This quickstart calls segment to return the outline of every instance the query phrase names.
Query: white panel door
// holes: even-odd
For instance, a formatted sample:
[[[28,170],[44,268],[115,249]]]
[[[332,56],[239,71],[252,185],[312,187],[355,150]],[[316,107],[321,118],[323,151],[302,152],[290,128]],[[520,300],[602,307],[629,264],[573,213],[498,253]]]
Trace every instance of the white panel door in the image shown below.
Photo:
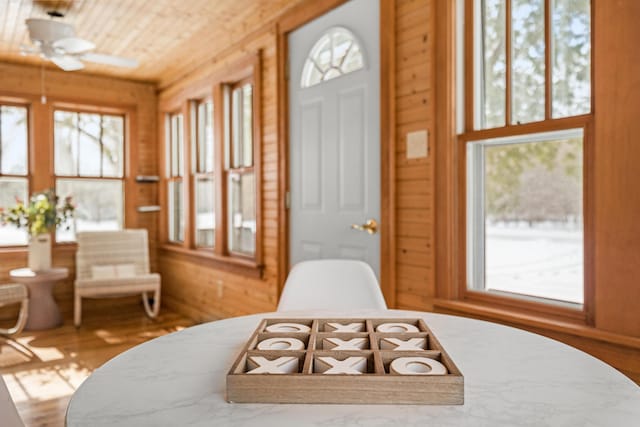
[[[372,219],[379,222],[380,209],[379,48],[379,3],[372,0],[352,0],[300,28],[289,35],[290,178],[291,201],[290,206],[290,266],[304,260],[324,258],[357,259],[367,262],[379,278],[380,235],[352,229],[351,224],[363,224]],[[302,87],[304,65],[317,42],[336,29],[346,29],[355,37],[364,61],[364,68],[335,77],[340,72],[330,71],[320,83],[307,87]],[[357,49],[336,36],[334,55],[338,59],[345,47]],[[332,65],[343,66],[351,60],[351,56],[341,63],[332,56]],[[321,55],[313,59],[320,62],[327,58]],[[316,78],[321,65],[311,72]]]

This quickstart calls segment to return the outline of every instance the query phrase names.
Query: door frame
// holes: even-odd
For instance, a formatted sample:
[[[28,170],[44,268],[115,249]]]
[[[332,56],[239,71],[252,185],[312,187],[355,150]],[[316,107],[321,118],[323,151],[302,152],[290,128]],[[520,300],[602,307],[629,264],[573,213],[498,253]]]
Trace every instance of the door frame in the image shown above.
[[[380,6],[380,123],[381,178],[380,192],[380,285],[388,306],[393,309],[396,305],[396,283],[395,192],[395,127],[395,0],[380,0]],[[288,89],[289,69],[288,34],[307,23],[341,5],[348,0],[306,0],[288,11],[276,22],[277,42],[277,100],[278,134],[278,265],[277,272],[278,298],[281,294],[289,269],[289,211],[287,200],[290,191],[289,178],[289,93]]]

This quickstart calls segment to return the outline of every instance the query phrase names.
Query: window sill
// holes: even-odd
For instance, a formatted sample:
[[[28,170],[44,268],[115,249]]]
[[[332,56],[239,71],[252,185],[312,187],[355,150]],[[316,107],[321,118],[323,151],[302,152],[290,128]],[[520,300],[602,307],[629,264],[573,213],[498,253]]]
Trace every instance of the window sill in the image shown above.
[[[215,254],[203,249],[188,249],[170,243],[166,243],[159,246],[161,254],[171,253],[188,260],[206,266],[236,274],[239,274],[248,277],[260,279],[264,270],[264,266],[253,261],[229,256],[222,256]]]
[[[466,315],[507,324],[527,329],[532,328],[576,336],[635,349],[640,349],[640,338],[637,338],[605,331],[582,324],[550,318],[543,315],[524,313],[520,310],[500,307],[500,308],[491,307],[479,302],[456,301],[452,300],[436,299],[434,303],[434,311],[455,314]]]
[[[0,254],[20,254],[25,253],[25,255],[28,251],[28,246],[26,245],[18,245],[14,246],[4,246],[0,247]]]
[[[27,254],[29,249],[29,245],[17,245],[13,246],[0,246],[0,254]],[[58,252],[59,251],[63,251],[69,252],[74,251],[78,248],[76,242],[67,242],[63,243],[52,243],[52,251]]]
[[[486,307],[495,308],[516,313],[526,313],[543,318],[547,318],[556,321],[564,322],[582,325],[588,325],[586,310],[582,304],[574,304],[537,297],[533,297],[500,291],[482,291],[467,289],[462,290],[462,298],[458,301]]]

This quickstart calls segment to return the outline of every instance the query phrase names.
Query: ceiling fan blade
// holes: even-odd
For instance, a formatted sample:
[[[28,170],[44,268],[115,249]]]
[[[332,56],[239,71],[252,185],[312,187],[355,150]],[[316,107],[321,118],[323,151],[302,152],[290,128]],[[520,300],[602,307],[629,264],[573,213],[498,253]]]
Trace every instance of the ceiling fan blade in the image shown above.
[[[66,71],[74,71],[79,70],[84,68],[84,64],[79,60],[73,57],[69,56],[57,56],[49,59],[63,70]]]
[[[122,67],[133,68],[138,66],[138,61],[135,59],[121,57],[97,53],[89,52],[81,55],[82,59],[87,61],[101,64]]]
[[[53,42],[52,45],[55,49],[62,49],[65,53],[70,54],[76,54],[89,51],[95,48],[95,44],[89,41],[80,38],[74,37],[68,37],[66,38],[60,39]]]

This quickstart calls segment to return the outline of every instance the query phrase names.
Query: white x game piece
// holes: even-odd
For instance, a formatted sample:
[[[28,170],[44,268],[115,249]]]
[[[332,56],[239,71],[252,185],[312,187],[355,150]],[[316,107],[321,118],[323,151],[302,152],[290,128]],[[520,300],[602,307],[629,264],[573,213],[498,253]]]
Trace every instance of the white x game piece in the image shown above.
[[[297,373],[299,370],[299,359],[296,357],[280,357],[273,360],[269,360],[264,357],[256,356],[250,356],[248,359],[248,367],[251,369],[246,373],[251,374],[288,374]]]
[[[357,322],[346,324],[337,323],[333,322],[327,322],[325,329],[330,332],[360,332],[364,331],[365,325],[361,322]]]
[[[396,338],[382,338],[380,342],[380,348],[383,350],[406,351],[424,350],[426,347],[426,337],[418,338],[411,338],[407,340],[404,340]]]
[[[337,360],[332,357],[318,357],[315,362],[315,372],[326,374],[340,374],[359,375],[367,371],[367,361],[365,357],[355,356],[353,357],[349,357],[344,360]]]
[[[323,348],[329,350],[359,350],[367,348],[367,338],[354,338],[347,340],[343,340],[339,338],[325,338],[323,342]]]

